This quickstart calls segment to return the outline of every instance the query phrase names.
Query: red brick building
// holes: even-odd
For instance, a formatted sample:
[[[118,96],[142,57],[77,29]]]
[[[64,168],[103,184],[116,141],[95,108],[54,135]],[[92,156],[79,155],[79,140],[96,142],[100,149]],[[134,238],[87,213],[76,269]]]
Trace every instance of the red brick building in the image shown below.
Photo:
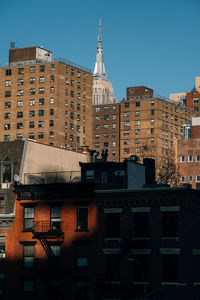
[[[186,125],[184,127],[184,138],[182,139],[177,140],[177,148],[176,152],[177,158],[178,172],[180,176],[180,185],[187,183],[191,184],[193,188],[197,188],[200,183],[200,119],[199,117],[197,118],[193,118],[192,120],[192,124]]]

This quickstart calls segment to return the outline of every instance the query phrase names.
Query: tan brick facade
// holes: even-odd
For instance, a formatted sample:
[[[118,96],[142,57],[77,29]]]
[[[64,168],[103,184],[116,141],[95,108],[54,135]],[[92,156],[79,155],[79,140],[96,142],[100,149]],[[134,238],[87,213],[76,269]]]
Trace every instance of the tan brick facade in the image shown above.
[[[24,62],[27,58],[27,52],[23,62],[17,63],[12,63],[11,66],[0,68],[0,101],[1,118],[0,129],[1,127],[0,141],[12,140],[24,138],[31,138],[43,143],[58,146],[76,146],[91,145],[91,133],[92,127],[91,123],[92,103],[92,75],[89,71],[74,64],[68,64],[63,60],[54,62],[30,63]],[[30,57],[32,59],[33,48],[30,48],[31,52]],[[18,56],[15,54],[13,59]],[[22,55],[20,51],[20,60]]]

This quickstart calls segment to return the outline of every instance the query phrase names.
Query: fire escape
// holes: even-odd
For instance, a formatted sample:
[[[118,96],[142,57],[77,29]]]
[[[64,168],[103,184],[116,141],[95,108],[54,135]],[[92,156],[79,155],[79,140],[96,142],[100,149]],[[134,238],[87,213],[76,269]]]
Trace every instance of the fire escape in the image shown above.
[[[54,241],[60,239],[62,240],[64,238],[64,234],[62,230],[62,223],[61,221],[57,222],[43,221],[37,221],[39,222],[34,222],[34,225],[32,229],[33,237],[33,239],[38,239],[40,242],[48,257],[55,257],[55,255],[52,249],[51,248],[51,242],[49,241]]]

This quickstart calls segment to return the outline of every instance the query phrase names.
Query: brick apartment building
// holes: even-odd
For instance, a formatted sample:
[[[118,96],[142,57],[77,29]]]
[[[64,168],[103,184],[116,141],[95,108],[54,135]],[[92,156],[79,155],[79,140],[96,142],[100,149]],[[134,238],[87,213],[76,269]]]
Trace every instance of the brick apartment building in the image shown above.
[[[195,84],[194,88],[190,91],[189,91],[182,93],[171,94],[169,99],[177,104],[180,104],[189,108],[190,109],[194,110],[197,114],[198,115],[200,115],[200,77],[195,77]]]
[[[11,231],[7,236],[6,245],[7,268],[4,275],[0,277],[3,299],[19,298],[28,299],[59,299],[63,298],[89,300],[106,300],[116,299],[121,300],[144,299],[176,299],[198,299],[200,295],[199,287],[200,269],[200,244],[197,238],[199,219],[199,191],[186,188],[173,188],[157,186],[148,186],[134,189],[128,188],[120,181],[117,188],[113,189],[104,182],[104,188],[94,190],[94,184],[91,180],[91,163],[82,165],[85,183],[69,183],[22,185],[16,185],[17,200],[16,209],[16,218]],[[134,174],[127,172],[126,165],[101,162],[93,163],[94,174],[107,171],[111,174],[112,169],[116,176],[124,173],[124,179],[137,177],[139,163]]]
[[[42,143],[61,147],[90,145],[91,141],[91,131],[92,127],[91,122],[92,88],[92,75],[89,69],[60,58],[52,58],[52,52],[41,47],[15,48],[13,44],[9,50],[9,63],[1,65],[0,70],[0,97],[1,101],[0,106],[1,113],[0,126],[1,130],[0,141],[12,141],[16,139],[28,138],[36,140]]]
[[[174,150],[175,140],[179,138],[183,135],[183,125],[191,120],[192,116],[196,116],[196,113],[186,107],[153,96],[153,90],[146,87],[138,86],[140,87],[131,87],[127,88],[127,100],[121,100],[121,103],[106,105],[99,105],[93,106],[93,148],[100,152],[102,148],[108,149],[108,160],[113,161],[122,161],[132,155],[137,155],[141,161],[145,157],[155,158],[156,162],[156,165],[160,163],[161,158],[166,156]]]
[[[177,159],[178,170],[180,178],[180,186],[187,183],[191,184],[193,188],[199,188],[200,182],[200,117],[192,118],[192,123],[184,126],[184,135],[182,139],[177,140],[177,147],[176,151]]]

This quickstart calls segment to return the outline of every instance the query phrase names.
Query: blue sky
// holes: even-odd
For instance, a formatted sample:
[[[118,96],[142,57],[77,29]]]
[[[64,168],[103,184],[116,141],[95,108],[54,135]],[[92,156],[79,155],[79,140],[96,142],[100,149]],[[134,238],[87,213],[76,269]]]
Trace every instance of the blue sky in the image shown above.
[[[17,0],[0,0],[0,63],[7,62],[10,42],[14,41],[16,47],[41,46],[53,52],[53,56],[64,58],[92,69],[93,73],[96,54],[98,30],[98,20],[100,13],[102,18],[102,37],[104,52],[104,60],[107,74],[113,85],[115,95],[119,100],[126,95],[126,87],[131,86],[144,85],[154,89],[155,93],[167,97],[170,93],[183,92],[193,88],[195,76],[200,76],[200,0],[126,0],[122,1],[112,0],[60,0],[54,1],[48,0]]]

